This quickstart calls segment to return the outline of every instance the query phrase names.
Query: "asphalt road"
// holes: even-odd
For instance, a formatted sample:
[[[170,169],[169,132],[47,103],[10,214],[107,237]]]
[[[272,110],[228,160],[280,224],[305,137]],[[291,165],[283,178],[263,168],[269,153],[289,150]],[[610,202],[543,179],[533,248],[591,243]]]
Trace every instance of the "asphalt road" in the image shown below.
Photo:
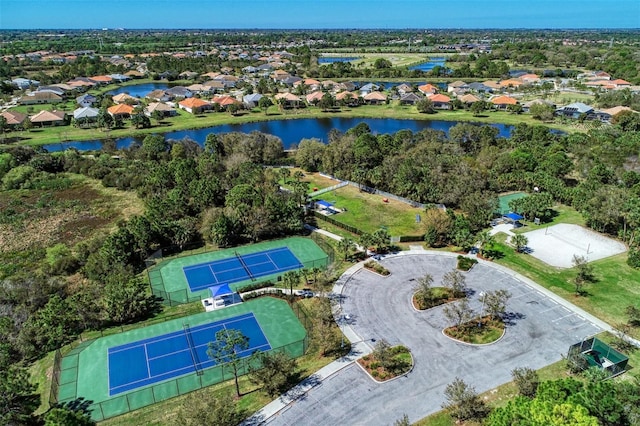
[[[510,371],[517,367],[540,368],[561,359],[571,344],[603,330],[511,275],[486,264],[479,264],[466,274],[471,306],[478,312],[483,308],[478,295],[484,291],[507,289],[512,296],[507,305],[508,325],[504,337],[493,345],[473,346],[453,341],[442,334],[442,329],[450,325],[442,313],[443,306],[422,312],[412,309],[411,298],[416,280],[428,272],[434,277],[434,285],[439,285],[443,275],[455,267],[456,257],[428,254],[391,256],[379,261],[393,273],[385,278],[365,270],[355,273],[345,286],[343,292],[342,308],[352,330],[372,345],[382,337],[392,344],[403,344],[411,349],[415,362],[414,369],[407,375],[386,383],[376,383],[356,364],[351,364],[325,380],[266,421],[270,425],[390,425],[404,414],[413,422],[441,409],[445,386],[458,376],[480,392],[486,391],[511,380]]]

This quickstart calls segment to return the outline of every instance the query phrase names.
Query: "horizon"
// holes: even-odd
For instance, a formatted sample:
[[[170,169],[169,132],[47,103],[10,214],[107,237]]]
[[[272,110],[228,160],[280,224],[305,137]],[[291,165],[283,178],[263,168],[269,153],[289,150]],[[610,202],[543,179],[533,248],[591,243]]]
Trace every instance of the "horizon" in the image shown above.
[[[47,30],[116,29],[143,30],[147,29],[184,30],[200,29],[221,30],[288,30],[305,29],[310,30],[371,29],[388,30],[449,29],[472,30],[542,30],[549,29],[582,30],[615,29],[636,30],[640,28],[640,2],[633,0],[617,0],[606,2],[590,0],[567,0],[559,4],[552,0],[534,0],[528,3],[527,14],[516,11],[510,0],[490,0],[483,2],[472,0],[460,0],[443,3],[426,0],[296,0],[224,0],[210,1],[184,0],[179,3],[167,0],[112,0],[96,3],[79,0],[31,0],[27,10],[24,0],[1,0],[0,5],[0,28],[10,30]]]

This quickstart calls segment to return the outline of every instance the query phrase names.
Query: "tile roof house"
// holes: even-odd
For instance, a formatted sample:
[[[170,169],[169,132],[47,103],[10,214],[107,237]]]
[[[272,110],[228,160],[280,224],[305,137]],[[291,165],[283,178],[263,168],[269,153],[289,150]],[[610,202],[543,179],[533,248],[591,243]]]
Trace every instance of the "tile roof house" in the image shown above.
[[[102,85],[113,83],[114,80],[109,76],[105,75],[102,75],[98,76],[94,76],[89,78],[89,79],[97,84]]]
[[[28,115],[13,111],[5,111],[0,114],[5,118],[6,124],[9,128],[16,128],[21,126],[23,122],[27,119]]]
[[[67,91],[67,90],[57,86],[52,86],[46,85],[48,86],[40,86],[37,90],[37,92],[48,92],[53,93],[64,98]]]
[[[33,93],[19,98],[18,103],[22,105],[47,104],[53,104],[58,103],[63,101],[62,97],[54,93],[48,92],[35,92]]]
[[[163,102],[168,101],[172,99],[173,98],[164,91],[165,90],[158,89],[154,90],[146,95],[145,98],[150,99],[156,101]]]
[[[428,84],[420,85],[417,90],[426,95],[434,94],[438,92],[438,88],[436,86],[426,83]]]
[[[492,93],[495,89],[492,87],[488,86],[483,83],[479,82],[473,82],[468,84],[470,90],[472,90],[479,93]]]
[[[225,95],[223,96],[217,96],[212,99],[212,102],[217,104],[224,108],[225,109],[232,104],[239,105],[241,104],[238,100],[231,96]]]
[[[361,96],[365,96],[365,95],[375,91],[379,91],[380,90],[380,86],[373,83],[367,83],[359,88],[359,93],[360,91]]]
[[[66,124],[66,115],[64,111],[49,111],[43,110],[38,113],[30,118],[31,124],[38,125],[42,127],[51,126],[58,126]]]
[[[172,107],[164,103],[158,102],[153,102],[148,104],[148,105],[144,110],[144,114],[150,117],[152,116],[154,112],[158,112],[163,117],[169,117],[177,115],[177,111]]]
[[[284,108],[295,107],[299,106],[302,100],[297,96],[291,93],[286,93],[279,93],[275,95],[275,98]]]
[[[364,102],[371,105],[375,105],[382,104],[387,102],[387,98],[385,94],[382,93],[377,91],[374,91],[369,93],[364,96],[363,97]]]
[[[107,111],[112,117],[117,118],[126,119],[130,117],[134,110],[134,107],[126,104],[118,104],[108,108]]]
[[[447,86],[447,90],[448,92],[452,92],[456,91],[457,92],[461,92],[469,90],[469,86],[466,82],[458,80],[448,84]]]
[[[414,90],[411,86],[405,83],[402,83],[396,87],[397,92],[401,95],[404,95],[408,93],[412,93]]]
[[[310,104],[316,104],[323,98],[324,94],[324,92],[320,91],[316,91],[306,95],[306,102]]]
[[[212,105],[208,102],[201,99],[191,97],[193,98],[187,98],[183,100],[178,103],[178,107],[188,112],[193,114],[197,114],[207,110],[212,110]]]
[[[491,99],[490,101],[494,106],[497,109],[507,109],[509,105],[515,105],[518,103],[516,99],[509,96],[504,95],[502,96],[497,96]]]
[[[137,98],[130,95],[126,93],[120,93],[120,94],[112,96],[112,98],[113,102],[117,104],[126,103],[131,105],[135,105],[139,104],[140,100]]]
[[[336,94],[335,98],[339,103],[350,106],[357,106],[359,103],[359,96],[355,93],[348,91],[344,91],[337,94]]]
[[[467,93],[457,98],[464,104],[468,105],[477,102],[479,102],[481,99],[474,95],[470,93]]]
[[[547,105],[553,107],[555,110],[556,106],[553,102],[543,99],[535,99],[533,100],[532,100],[522,104],[523,110],[523,112],[529,112],[532,105]]]
[[[447,109],[447,110],[452,108],[451,101],[450,97],[442,94],[435,94],[428,97],[432,102],[433,104],[433,108],[436,109]]]

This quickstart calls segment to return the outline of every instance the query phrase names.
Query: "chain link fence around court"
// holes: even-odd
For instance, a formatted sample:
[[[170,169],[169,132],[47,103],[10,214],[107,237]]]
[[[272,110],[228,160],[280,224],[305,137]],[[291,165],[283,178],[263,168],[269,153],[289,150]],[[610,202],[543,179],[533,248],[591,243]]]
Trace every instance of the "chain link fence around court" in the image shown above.
[[[203,300],[202,291],[198,294],[194,294],[187,288],[171,291],[167,291],[161,271],[161,268],[164,263],[176,258],[187,257],[196,254],[205,253],[212,250],[198,250],[198,252],[181,253],[174,255],[167,259],[164,258],[164,253],[172,252],[163,248],[155,252],[146,259],[145,264],[152,294],[157,297],[162,299],[165,304],[174,306]],[[302,263],[305,269],[310,270],[316,268],[324,269],[334,262],[335,256],[333,248],[323,240],[312,234],[311,237],[327,255],[321,258],[304,261]],[[266,285],[275,285],[283,279],[281,275],[274,276],[266,276],[251,282],[252,286],[259,287],[262,282]]]
[[[226,381],[234,378],[234,369],[228,365],[219,365],[150,386],[102,401],[85,401],[88,405],[88,409],[93,420],[100,421],[123,414],[154,404]],[[60,403],[64,403],[83,397],[77,394],[78,370],[80,353],[96,339],[81,342],[68,348],[68,352],[64,356],[61,350],[55,352],[49,405],[53,407]],[[293,358],[301,357],[308,350],[312,331],[312,322],[304,309],[298,304],[293,304],[292,309],[307,332],[303,339],[268,351],[270,353],[284,353]],[[253,369],[262,368],[257,358],[250,357],[241,359],[238,369],[239,375],[245,375]]]

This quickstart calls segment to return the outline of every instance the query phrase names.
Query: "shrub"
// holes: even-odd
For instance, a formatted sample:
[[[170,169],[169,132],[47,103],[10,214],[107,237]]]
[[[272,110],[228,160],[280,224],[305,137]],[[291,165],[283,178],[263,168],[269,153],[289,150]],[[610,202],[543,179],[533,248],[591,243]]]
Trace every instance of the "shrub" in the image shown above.
[[[474,265],[478,263],[477,259],[470,258],[460,255],[459,255],[457,259],[458,259],[457,268],[464,271],[469,271],[473,266]]]
[[[627,264],[632,267],[635,268],[640,268],[640,248],[639,246],[635,246],[630,248],[628,253]]]
[[[390,274],[390,271],[388,270],[378,263],[372,260],[370,260],[364,264],[364,267],[377,273],[381,275],[386,276]]]

